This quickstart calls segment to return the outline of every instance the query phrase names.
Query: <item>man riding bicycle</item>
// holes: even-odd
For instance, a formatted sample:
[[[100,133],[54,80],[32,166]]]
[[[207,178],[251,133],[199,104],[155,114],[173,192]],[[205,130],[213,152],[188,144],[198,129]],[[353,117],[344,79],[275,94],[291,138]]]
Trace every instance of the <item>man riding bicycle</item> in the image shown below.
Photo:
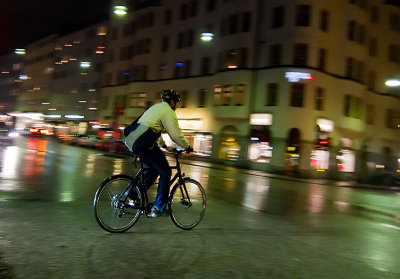
[[[167,147],[162,139],[161,134],[164,129],[167,132],[173,141],[189,153],[193,151],[189,144],[188,140],[184,136],[179,126],[177,117],[175,111],[177,107],[177,103],[181,101],[180,95],[174,90],[163,90],[161,96],[161,102],[152,106],[124,130],[124,142],[132,153],[138,156],[149,168],[145,175],[146,179],[146,184],[148,189],[160,175],[156,198],[152,207],[150,217],[158,217],[162,215],[166,208],[168,199],[171,175],[171,170],[164,154],[160,149],[157,142],[163,147]],[[135,199],[134,196],[129,198]]]

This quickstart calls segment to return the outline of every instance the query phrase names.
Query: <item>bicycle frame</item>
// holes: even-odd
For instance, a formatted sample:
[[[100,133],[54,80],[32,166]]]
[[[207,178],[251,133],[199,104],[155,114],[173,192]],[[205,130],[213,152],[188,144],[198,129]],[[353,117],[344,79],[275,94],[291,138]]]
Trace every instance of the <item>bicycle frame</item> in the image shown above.
[[[191,204],[190,198],[189,196],[186,187],[184,179],[184,175],[181,171],[181,167],[179,161],[179,155],[183,152],[177,152],[176,154],[175,152],[175,157],[176,165],[174,166],[170,166],[170,169],[176,169],[177,171],[170,181],[170,187],[174,184],[177,179],[183,187],[180,188],[180,189],[182,196],[186,197],[189,207]],[[145,183],[145,171],[149,169],[149,168],[144,167],[144,163],[140,160],[140,166],[139,170],[135,175],[134,177],[136,181],[141,181],[141,183],[138,183],[139,186],[142,194],[144,195],[144,200],[145,202],[144,209],[147,209],[147,205],[149,204],[147,192],[147,187]],[[136,162],[139,156],[137,156],[134,162],[134,163],[136,167]],[[169,199],[170,202],[172,198],[170,194]]]

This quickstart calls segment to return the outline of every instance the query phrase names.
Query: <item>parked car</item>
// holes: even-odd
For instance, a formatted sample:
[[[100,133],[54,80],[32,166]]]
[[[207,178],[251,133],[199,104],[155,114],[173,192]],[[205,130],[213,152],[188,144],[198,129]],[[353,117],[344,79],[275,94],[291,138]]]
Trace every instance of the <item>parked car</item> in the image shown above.
[[[77,145],[81,146],[94,148],[96,145],[97,144],[101,142],[101,141],[100,137],[93,135],[77,135],[79,136],[75,137],[71,140],[71,144]]]

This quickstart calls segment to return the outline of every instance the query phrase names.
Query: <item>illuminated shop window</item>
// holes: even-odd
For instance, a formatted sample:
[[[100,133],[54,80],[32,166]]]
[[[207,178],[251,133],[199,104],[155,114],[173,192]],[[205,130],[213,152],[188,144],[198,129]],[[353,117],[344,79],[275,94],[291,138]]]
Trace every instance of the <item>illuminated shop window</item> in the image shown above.
[[[236,137],[226,137],[221,143],[219,151],[219,158],[224,160],[233,161],[237,161],[239,157],[240,146],[237,142],[237,141]]]
[[[265,126],[253,126],[250,132],[250,141],[248,157],[249,160],[254,162],[261,163],[269,163],[271,159],[272,155],[273,148],[270,144],[270,134],[269,129]]]

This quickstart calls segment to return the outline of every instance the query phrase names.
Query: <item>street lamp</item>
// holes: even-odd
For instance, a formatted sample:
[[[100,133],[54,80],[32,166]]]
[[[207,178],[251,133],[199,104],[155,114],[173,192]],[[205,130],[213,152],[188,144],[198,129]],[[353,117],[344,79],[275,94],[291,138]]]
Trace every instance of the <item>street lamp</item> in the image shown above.
[[[201,35],[200,39],[203,41],[207,41],[205,42],[213,40],[214,36],[214,34],[209,32],[203,32]]]
[[[115,6],[114,9],[114,13],[119,16],[122,16],[127,14],[127,8],[126,6],[118,5],[119,6]]]
[[[25,55],[26,54],[26,50],[24,49],[15,49],[14,53],[20,55]]]
[[[386,81],[385,84],[386,86],[391,87],[399,87],[400,85],[400,80],[398,79],[390,79]]]

